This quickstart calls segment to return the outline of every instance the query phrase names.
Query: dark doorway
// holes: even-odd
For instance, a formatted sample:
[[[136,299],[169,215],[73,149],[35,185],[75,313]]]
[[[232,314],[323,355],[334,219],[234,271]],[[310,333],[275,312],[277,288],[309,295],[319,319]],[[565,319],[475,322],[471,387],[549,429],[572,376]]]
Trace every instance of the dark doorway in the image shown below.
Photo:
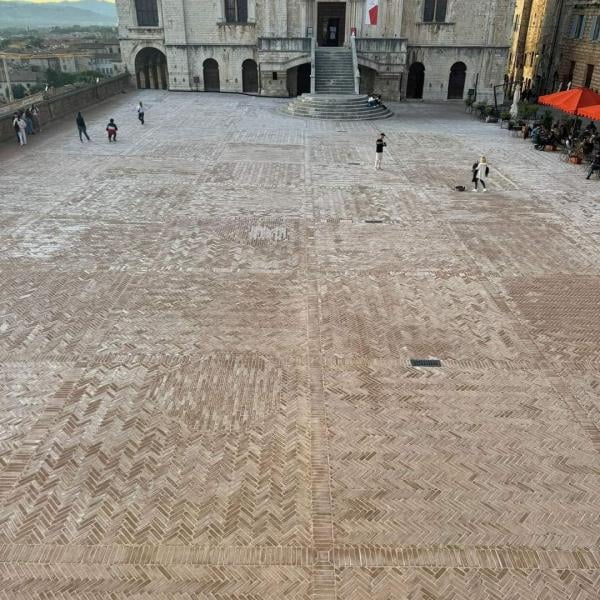
[[[251,59],[246,59],[242,65],[242,78],[243,92],[248,93],[258,93],[258,71],[256,62]]]
[[[168,79],[167,60],[165,54],[154,48],[143,48],[136,56],[135,61],[136,82],[139,89],[168,89]]]
[[[464,94],[464,90],[466,78],[466,65],[462,62],[457,62],[452,65],[450,73],[447,99],[462,99]]]
[[[425,68],[423,64],[419,62],[415,62],[410,66],[407,81],[407,86],[406,97],[410,99],[422,99],[423,97],[424,82],[425,76]]]
[[[589,88],[591,87],[592,77],[593,79],[594,68],[594,64],[587,64],[586,71],[585,79],[584,83],[584,87]]]
[[[318,2],[317,29],[317,40],[319,46],[343,46],[345,37],[346,15],[346,3],[342,2]]]
[[[209,58],[204,61],[203,66],[204,91],[211,92],[219,92],[220,90],[219,65],[215,59]]]
[[[305,63],[298,66],[297,73],[297,94],[300,95],[304,93],[310,93],[311,89],[311,63]]]

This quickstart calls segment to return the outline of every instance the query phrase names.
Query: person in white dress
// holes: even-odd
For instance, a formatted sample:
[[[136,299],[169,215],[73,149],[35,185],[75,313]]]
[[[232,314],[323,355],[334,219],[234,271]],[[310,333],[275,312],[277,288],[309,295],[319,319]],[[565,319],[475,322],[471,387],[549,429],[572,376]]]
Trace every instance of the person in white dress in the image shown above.
[[[482,156],[478,162],[474,163],[472,168],[473,174],[473,179],[474,187],[473,192],[478,192],[478,184],[481,183],[483,192],[486,192],[486,187],[485,180],[489,174],[489,165],[485,156]]]

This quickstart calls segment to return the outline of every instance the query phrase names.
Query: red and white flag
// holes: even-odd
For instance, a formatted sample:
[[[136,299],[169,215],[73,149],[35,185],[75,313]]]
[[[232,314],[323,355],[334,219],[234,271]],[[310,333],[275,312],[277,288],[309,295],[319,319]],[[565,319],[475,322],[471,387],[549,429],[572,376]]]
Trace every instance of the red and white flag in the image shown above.
[[[373,25],[377,25],[378,11],[378,0],[367,0],[366,5],[367,3],[366,20],[366,24]]]

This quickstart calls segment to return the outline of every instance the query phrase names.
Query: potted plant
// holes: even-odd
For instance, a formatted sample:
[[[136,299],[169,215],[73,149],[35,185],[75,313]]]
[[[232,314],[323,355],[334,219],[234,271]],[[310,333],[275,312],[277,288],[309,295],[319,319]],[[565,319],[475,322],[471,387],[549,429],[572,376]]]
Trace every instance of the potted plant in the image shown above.
[[[497,123],[498,121],[497,112],[494,106],[486,106],[485,111],[484,110],[486,117],[485,119],[486,123]]]
[[[487,101],[483,101],[475,104],[474,107],[476,111],[478,116],[481,120],[485,119],[486,114],[485,113],[487,105]]]
[[[504,110],[500,112],[500,122],[501,128],[503,127],[503,123],[506,122],[508,123],[508,129],[511,129],[511,115],[510,111],[506,110]]]

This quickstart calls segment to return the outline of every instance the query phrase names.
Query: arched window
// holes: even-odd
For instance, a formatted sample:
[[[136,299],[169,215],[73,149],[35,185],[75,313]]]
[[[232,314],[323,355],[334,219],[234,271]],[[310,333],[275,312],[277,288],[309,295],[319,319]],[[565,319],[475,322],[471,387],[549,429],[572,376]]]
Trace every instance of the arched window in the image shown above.
[[[136,13],[138,26],[159,26],[157,0],[135,0]]]
[[[224,0],[225,12],[225,21],[231,23],[246,23],[248,20],[248,5],[247,0]]]

